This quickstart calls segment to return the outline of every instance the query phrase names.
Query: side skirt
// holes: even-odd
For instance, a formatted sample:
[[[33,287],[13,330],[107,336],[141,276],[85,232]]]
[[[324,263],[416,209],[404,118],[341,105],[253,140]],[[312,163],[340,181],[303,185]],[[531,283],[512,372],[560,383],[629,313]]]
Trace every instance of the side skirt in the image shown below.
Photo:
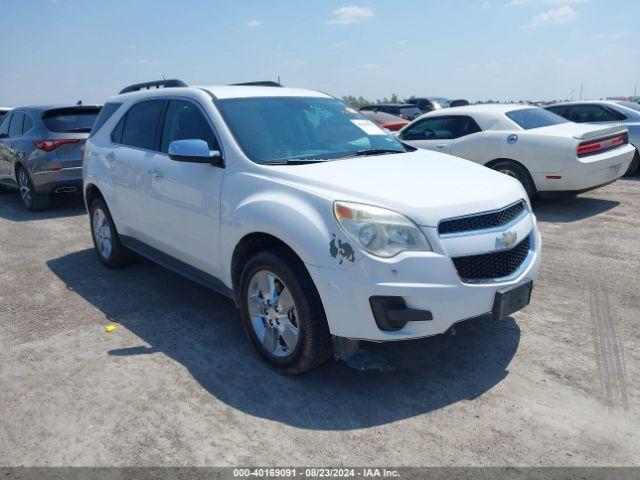
[[[125,247],[165,268],[181,275],[215,292],[230,298],[235,301],[235,297],[232,290],[225,285],[221,280],[203,271],[185,263],[150,246],[132,237],[120,235],[120,240]]]

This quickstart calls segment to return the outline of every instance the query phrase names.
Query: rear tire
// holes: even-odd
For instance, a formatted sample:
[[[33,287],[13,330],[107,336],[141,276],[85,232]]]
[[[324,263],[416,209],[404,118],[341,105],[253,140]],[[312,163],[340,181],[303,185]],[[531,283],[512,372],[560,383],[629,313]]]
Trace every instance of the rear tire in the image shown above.
[[[285,248],[275,248],[258,253],[247,262],[242,272],[239,283],[239,304],[245,331],[260,354],[272,367],[285,374],[299,374],[314,368],[325,362],[333,353],[331,339],[321,299],[311,278],[302,262]]]
[[[99,198],[92,201],[89,211],[90,225],[95,252],[102,263],[108,267],[114,269],[122,268],[130,263],[132,259],[132,252],[122,245],[114,223],[105,202]]]
[[[500,160],[489,165],[489,168],[517,179],[523,186],[530,200],[533,200],[537,192],[535,185],[528,171],[518,163],[507,160]]]
[[[19,188],[21,201],[26,208],[31,211],[41,211],[47,209],[49,205],[49,194],[40,194],[35,191],[33,183],[26,168],[22,166],[19,166],[16,173],[16,180]]]
[[[634,156],[627,170],[624,174],[625,177],[633,175],[637,170],[640,164],[640,153],[637,148],[634,155]]]

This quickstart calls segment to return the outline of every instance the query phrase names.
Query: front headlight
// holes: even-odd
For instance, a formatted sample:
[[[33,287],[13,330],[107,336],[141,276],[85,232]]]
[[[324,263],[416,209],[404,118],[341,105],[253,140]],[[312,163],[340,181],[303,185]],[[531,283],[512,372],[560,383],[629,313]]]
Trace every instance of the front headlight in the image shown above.
[[[413,222],[403,215],[383,208],[362,204],[346,202],[334,202],[333,210],[335,218],[350,238],[367,251],[377,256],[387,258],[392,257],[403,251],[432,251],[429,243],[423,232]]]

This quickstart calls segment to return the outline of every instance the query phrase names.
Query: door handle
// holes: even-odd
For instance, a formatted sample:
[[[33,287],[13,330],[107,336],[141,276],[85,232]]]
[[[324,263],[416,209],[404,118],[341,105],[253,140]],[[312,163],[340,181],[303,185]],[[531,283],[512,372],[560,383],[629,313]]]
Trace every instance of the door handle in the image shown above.
[[[161,170],[157,168],[154,168],[148,171],[148,173],[152,175],[155,178],[163,178],[165,174],[164,171]]]
[[[439,144],[441,145],[437,145],[436,148],[441,149],[443,149],[447,147],[447,144]]]

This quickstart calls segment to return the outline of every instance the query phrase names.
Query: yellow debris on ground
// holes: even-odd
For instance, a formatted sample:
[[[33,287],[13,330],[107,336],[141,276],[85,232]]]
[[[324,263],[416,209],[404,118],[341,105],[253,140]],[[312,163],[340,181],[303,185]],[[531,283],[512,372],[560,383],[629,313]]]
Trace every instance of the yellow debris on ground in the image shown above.
[[[107,332],[111,332],[115,330],[116,330],[117,326],[115,325],[109,325],[105,327],[105,331]]]

